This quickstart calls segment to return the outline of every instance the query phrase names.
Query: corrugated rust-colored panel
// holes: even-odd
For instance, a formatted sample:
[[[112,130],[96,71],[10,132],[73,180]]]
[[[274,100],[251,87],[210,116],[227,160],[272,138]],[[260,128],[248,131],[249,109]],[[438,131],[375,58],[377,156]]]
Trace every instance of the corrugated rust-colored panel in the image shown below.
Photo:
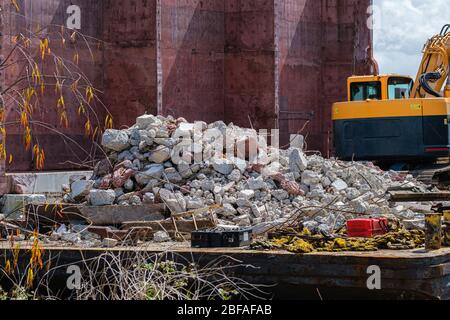
[[[156,33],[156,1],[148,1],[142,0],[132,1],[108,0],[104,2],[103,21],[103,38],[105,42],[104,59],[104,86],[105,90],[104,101],[112,112],[116,126],[128,126],[134,124],[136,117],[146,112],[157,114],[157,76]]]
[[[161,55],[162,77],[162,114],[178,117],[184,117],[189,120],[201,119],[209,122],[224,119],[224,99],[223,95],[224,85],[223,75],[224,71],[224,25],[223,0],[202,1],[191,0],[189,1],[162,1],[161,14]]]
[[[47,32],[50,36],[50,40],[52,51],[63,58],[69,63],[73,62],[74,53],[79,52],[79,66],[96,87],[102,90],[102,55],[101,50],[97,48],[96,43],[90,41],[91,53],[80,38],[75,44],[66,43],[66,48],[62,47],[61,37],[57,34],[60,30],[59,26],[64,25],[67,17],[66,10],[73,1],[66,0],[40,1],[24,0],[18,2],[20,9],[20,14],[13,11],[6,11],[7,20],[3,52],[8,52],[12,47],[11,37],[19,33],[28,34],[39,27],[47,27]],[[81,162],[87,159],[87,155],[80,150],[80,146],[87,150],[91,149],[91,142],[84,137],[84,125],[86,120],[77,114],[78,102],[67,87],[64,91],[68,114],[69,127],[62,126],[57,111],[57,97],[54,89],[49,87],[45,96],[41,98],[41,105],[33,114],[33,120],[42,122],[51,126],[52,130],[36,124],[32,126],[33,134],[33,143],[38,143],[44,146],[47,155],[46,168],[50,170],[75,167],[76,165],[67,164],[66,161]],[[22,171],[35,169],[31,151],[24,150],[23,143],[23,129],[17,125],[18,117],[14,110],[9,109],[7,119],[12,122],[12,126],[8,126],[7,149],[13,156],[13,162],[7,165],[7,171]],[[85,14],[82,32],[86,35],[96,38],[100,36],[101,22],[98,2],[90,0],[76,1]],[[5,86],[9,85],[22,76],[24,71],[21,63],[16,67],[8,68],[5,75]],[[45,72],[52,75],[55,71],[51,61],[46,61]],[[39,44],[37,39],[34,44],[37,53],[36,60],[40,60],[38,50]],[[12,59],[21,59],[20,55],[16,52]]]
[[[281,139],[283,146],[289,142],[289,134],[295,134],[306,125],[303,135],[307,136],[308,148],[313,149],[318,149],[316,141],[322,126],[321,120],[320,109],[324,107],[321,103],[321,70],[324,53],[322,49],[321,1],[301,1],[289,0],[278,2],[279,9],[276,23],[278,31],[279,47],[279,62],[278,66],[279,76],[279,120]]]
[[[346,78],[355,73],[369,73],[370,69],[365,60],[366,48],[371,45],[370,31],[367,27],[367,7],[371,4],[370,0],[361,1],[353,0],[338,1],[334,0],[324,1],[306,0],[302,1],[290,0],[279,0],[276,7],[277,13],[276,26],[279,52],[278,59],[278,65],[279,78],[278,87],[280,112],[279,117],[282,144],[287,143],[290,134],[294,134],[303,129],[302,134],[307,135],[308,149],[321,151],[325,156],[329,155],[332,148],[332,138],[331,106],[333,102],[345,100],[346,96]]]
[[[68,44],[65,49],[58,48],[59,38],[52,39],[52,50],[71,62],[76,51],[80,56],[80,68],[93,83],[96,88],[104,93],[101,98],[112,114],[117,126],[133,124],[137,116],[147,112],[156,113],[156,1],[82,0],[75,1],[65,0],[23,0],[18,3],[25,17],[19,16],[13,12],[9,12],[7,26],[9,35],[25,32],[32,22],[41,26],[54,25],[49,31],[59,30],[60,26],[64,25],[68,16],[66,12],[69,5],[74,4],[80,6],[82,23],[80,32],[89,37],[90,50],[80,41],[74,45]],[[45,106],[39,114],[35,114],[35,119],[48,123],[67,137],[63,139],[53,131],[38,127],[33,130],[34,136],[45,148],[47,156],[46,170],[78,168],[76,164],[85,160],[87,156],[79,146],[91,152],[92,142],[84,137],[85,119],[79,117],[76,111],[78,102],[67,94],[65,103],[69,106],[69,128],[62,127],[56,109],[57,96],[51,88],[42,102]],[[16,126],[9,129],[7,143],[8,151],[14,155],[14,161],[6,167],[8,171],[25,171],[34,169],[31,151],[24,150],[22,142],[22,129]],[[19,75],[19,69],[10,69],[6,76],[6,81],[12,83]],[[96,105],[100,125],[106,113],[102,105]],[[9,119],[17,119],[17,116],[10,114]]]
[[[273,1],[244,1],[232,0],[226,1],[225,36],[225,121],[248,127],[252,124],[255,128],[268,129],[276,128],[275,96],[275,53],[274,30],[274,18]]]

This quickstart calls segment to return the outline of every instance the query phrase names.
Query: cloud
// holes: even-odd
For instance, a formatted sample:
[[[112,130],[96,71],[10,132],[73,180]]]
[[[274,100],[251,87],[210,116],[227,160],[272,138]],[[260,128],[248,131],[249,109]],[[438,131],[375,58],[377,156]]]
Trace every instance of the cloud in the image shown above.
[[[374,20],[374,48],[375,56],[380,66],[380,73],[397,73],[409,75],[415,77],[421,60],[423,47],[427,40],[434,35],[440,32],[443,25],[450,22],[446,13],[448,12],[448,0],[374,0],[375,11]]]

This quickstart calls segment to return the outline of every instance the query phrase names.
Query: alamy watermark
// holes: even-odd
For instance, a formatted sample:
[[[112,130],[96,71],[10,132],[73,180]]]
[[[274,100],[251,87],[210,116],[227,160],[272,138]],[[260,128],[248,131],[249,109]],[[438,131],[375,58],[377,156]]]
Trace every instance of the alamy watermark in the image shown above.
[[[367,268],[367,272],[370,276],[368,278],[366,282],[367,288],[370,290],[381,290],[381,268],[376,265],[372,265]]]
[[[71,30],[80,30],[81,28],[81,8],[77,5],[71,5],[67,7],[66,13],[69,15],[66,21],[66,27]]]
[[[66,285],[69,290],[80,290],[81,288],[82,280],[82,276],[80,267],[76,265],[70,265],[67,269],[66,274],[70,275],[69,276],[66,281]]]
[[[80,6],[76,5],[71,5],[67,7],[66,12],[68,16],[66,20],[66,28],[73,30],[80,30],[81,28],[82,19],[81,14],[81,10]],[[376,5],[372,5],[367,8],[366,12],[368,16],[367,21],[367,27],[371,30],[377,30],[381,29],[382,23],[382,11],[380,7]]]

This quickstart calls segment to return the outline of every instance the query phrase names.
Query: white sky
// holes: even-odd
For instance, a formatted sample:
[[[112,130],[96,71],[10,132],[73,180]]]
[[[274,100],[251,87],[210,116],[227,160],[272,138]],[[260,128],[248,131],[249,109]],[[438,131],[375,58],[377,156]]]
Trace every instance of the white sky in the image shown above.
[[[375,57],[379,64],[380,68],[380,73],[396,73],[409,75],[415,78],[422,55],[422,49],[427,39],[440,32],[443,25],[450,22],[450,0],[372,0],[375,7],[374,22],[374,48]]]

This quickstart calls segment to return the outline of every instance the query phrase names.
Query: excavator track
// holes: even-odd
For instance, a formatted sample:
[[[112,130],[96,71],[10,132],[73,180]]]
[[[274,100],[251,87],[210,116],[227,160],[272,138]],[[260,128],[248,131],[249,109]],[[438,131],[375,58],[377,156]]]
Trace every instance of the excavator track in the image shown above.
[[[438,164],[422,165],[416,168],[410,172],[416,179],[426,184],[436,186],[442,189],[447,189],[450,185],[450,162],[445,164]]]

